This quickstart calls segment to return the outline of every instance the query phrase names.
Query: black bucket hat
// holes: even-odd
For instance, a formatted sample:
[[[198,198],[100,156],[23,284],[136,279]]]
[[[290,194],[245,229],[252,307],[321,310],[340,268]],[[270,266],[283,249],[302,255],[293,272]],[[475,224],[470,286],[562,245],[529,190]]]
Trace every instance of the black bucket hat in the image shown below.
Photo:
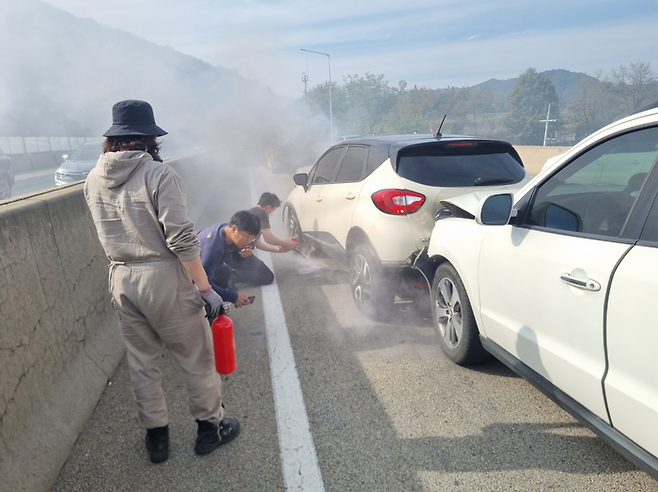
[[[104,135],[106,137],[131,135],[158,136],[162,136],[168,133],[155,124],[154,114],[151,105],[147,102],[139,100],[125,100],[115,103],[112,109],[113,124],[110,128]]]

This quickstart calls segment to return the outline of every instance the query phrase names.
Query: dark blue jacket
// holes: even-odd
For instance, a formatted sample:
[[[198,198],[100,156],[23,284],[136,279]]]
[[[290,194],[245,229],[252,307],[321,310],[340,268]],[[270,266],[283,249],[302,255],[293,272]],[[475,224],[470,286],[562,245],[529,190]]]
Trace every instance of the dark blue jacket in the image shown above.
[[[227,302],[235,303],[238,298],[238,292],[233,291],[217,284],[216,279],[219,268],[226,263],[226,259],[234,252],[235,247],[226,243],[225,228],[229,223],[217,223],[197,233],[200,243],[200,255],[203,266],[208,276],[212,288]]]

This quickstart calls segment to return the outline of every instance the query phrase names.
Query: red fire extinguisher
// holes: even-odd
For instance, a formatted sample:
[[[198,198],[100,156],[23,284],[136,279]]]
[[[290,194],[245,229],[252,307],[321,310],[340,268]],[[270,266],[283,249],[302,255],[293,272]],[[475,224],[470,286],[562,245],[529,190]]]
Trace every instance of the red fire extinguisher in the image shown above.
[[[222,309],[220,315],[215,318],[211,325],[213,341],[216,370],[219,374],[226,375],[235,371],[236,367],[236,357],[233,324],[232,320],[227,315],[225,309]]]

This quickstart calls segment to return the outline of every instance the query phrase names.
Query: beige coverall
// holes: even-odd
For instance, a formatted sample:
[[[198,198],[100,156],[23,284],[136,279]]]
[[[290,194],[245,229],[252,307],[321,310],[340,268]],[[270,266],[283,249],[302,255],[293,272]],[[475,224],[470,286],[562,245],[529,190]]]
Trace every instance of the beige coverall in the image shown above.
[[[124,151],[103,153],[86,180],[84,193],[102,245],[110,261],[109,286],[113,304],[118,313],[121,334],[127,349],[127,360],[140,422],[146,429],[168,425],[168,415],[161,379],[160,362],[165,346],[181,366],[188,395],[190,412],[197,419],[218,423],[223,415],[221,396],[221,381],[215,370],[210,329],[203,309],[204,301],[181,263],[199,257],[199,242],[188,214],[184,185],[180,177],[169,165],[155,161],[148,153],[140,151]]]

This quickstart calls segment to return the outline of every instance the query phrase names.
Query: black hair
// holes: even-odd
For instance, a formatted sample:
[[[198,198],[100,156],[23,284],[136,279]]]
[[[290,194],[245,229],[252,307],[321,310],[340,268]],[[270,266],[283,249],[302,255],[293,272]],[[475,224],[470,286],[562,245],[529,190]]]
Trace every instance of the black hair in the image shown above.
[[[281,202],[277,195],[269,192],[264,192],[260,197],[257,205],[262,207],[271,206],[275,208],[280,208]]]
[[[242,210],[233,214],[228,225],[231,226],[236,225],[238,230],[255,236],[259,234],[261,229],[260,220],[256,215],[246,210]]]
[[[162,162],[162,159],[159,154],[160,149],[160,145],[155,135],[148,136],[134,135],[127,135],[125,136],[113,136],[107,137],[103,144],[103,152],[113,152],[131,150],[140,150],[145,151],[151,155],[153,159]]]

